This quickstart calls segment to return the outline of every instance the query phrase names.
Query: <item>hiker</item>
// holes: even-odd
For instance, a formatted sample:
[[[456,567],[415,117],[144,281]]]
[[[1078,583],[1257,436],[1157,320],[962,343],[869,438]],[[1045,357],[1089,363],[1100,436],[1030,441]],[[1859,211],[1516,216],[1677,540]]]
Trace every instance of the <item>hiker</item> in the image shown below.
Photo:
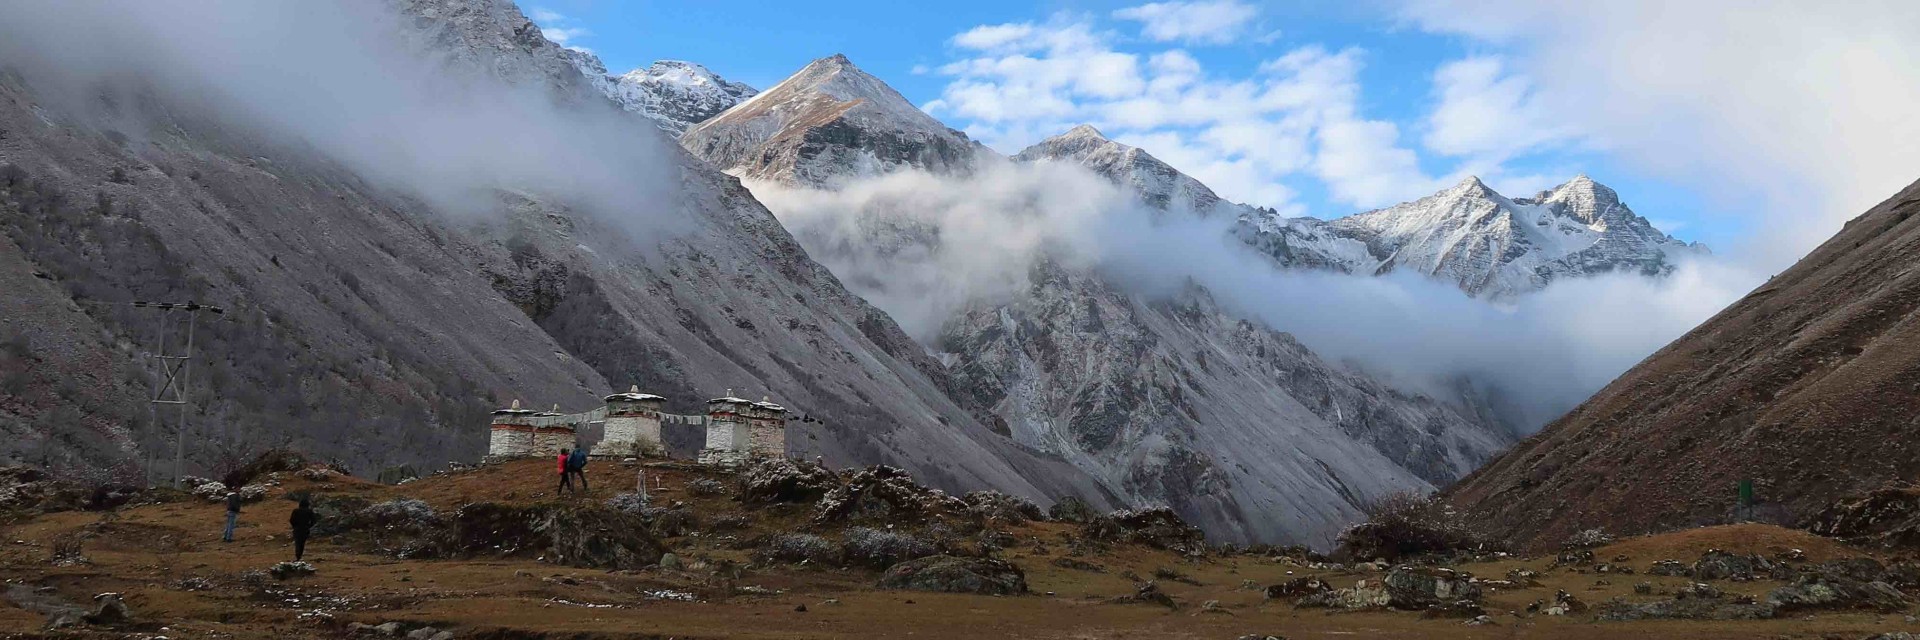
[[[569,471],[577,477],[581,489],[589,493],[591,492],[584,474],[584,469],[588,460],[588,456],[583,447],[575,450],[569,458],[567,462],[567,467]]]
[[[318,520],[317,514],[312,510],[309,498],[303,495],[299,500],[298,506],[292,513],[289,521],[291,526],[294,543],[295,560],[299,561],[303,559],[305,545],[310,535],[311,530]]]
[[[241,511],[242,501],[237,492],[229,491],[226,495],[226,520],[222,538],[223,542],[232,542],[234,538],[234,533],[237,523],[237,519]]]
[[[572,490],[571,481],[572,475],[569,470],[570,454],[570,450],[562,448],[560,452],[557,463],[560,476],[560,484],[557,493],[565,493]]]

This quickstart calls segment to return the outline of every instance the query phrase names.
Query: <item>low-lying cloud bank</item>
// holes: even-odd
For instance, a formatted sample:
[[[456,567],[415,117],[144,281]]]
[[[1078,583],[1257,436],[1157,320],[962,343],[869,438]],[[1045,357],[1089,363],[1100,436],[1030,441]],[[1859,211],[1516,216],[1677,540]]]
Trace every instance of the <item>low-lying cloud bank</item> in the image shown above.
[[[1499,392],[1523,430],[1533,430],[1577,404],[1621,373],[1758,285],[1763,277],[1712,259],[1684,263],[1664,280],[1620,273],[1560,282],[1500,306],[1470,297],[1450,284],[1407,273],[1376,277],[1278,268],[1230,236],[1231,218],[1148,209],[1120,188],[1079,166],[1050,163],[1023,165],[993,162],[970,177],[943,177],[908,171],[851,182],[837,190],[804,189],[761,183],[749,185],[810,252],[853,289],[892,315],[912,334],[930,345],[953,312],[971,301],[1008,299],[1025,291],[1027,270],[1040,256],[1103,270],[1114,282],[1148,298],[1170,294],[1191,282],[1207,287],[1226,308],[1293,334],[1324,357],[1351,363],[1403,387],[1446,397],[1449,383],[1463,376]]]

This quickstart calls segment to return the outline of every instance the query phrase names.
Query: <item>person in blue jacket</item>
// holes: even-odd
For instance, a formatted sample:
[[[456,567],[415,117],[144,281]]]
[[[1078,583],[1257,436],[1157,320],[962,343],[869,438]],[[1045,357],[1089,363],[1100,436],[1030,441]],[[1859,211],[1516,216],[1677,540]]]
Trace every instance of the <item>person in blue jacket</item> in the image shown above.
[[[578,479],[581,490],[591,493],[584,472],[584,468],[588,461],[588,455],[584,448],[576,448],[567,461],[567,472],[573,475]]]

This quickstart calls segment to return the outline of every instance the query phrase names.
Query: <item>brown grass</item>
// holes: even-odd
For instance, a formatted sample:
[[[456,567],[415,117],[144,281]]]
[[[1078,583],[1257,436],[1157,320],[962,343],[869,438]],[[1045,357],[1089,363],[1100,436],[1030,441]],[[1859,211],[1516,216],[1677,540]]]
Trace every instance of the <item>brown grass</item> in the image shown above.
[[[1241,556],[1189,564],[1167,552],[1123,545],[1089,560],[1108,569],[1097,573],[1055,567],[1074,525],[1039,523],[1009,529],[1021,542],[1002,556],[1024,568],[1035,596],[991,597],[872,591],[872,571],[784,567],[746,571],[736,584],[779,591],[775,594],[721,596],[710,570],[611,572],[555,566],[531,560],[405,561],[360,553],[316,539],[308,551],[320,574],[290,583],[249,583],[243,574],[291,557],[285,522],[292,504],[276,497],[248,508],[235,544],[218,542],[222,506],[195,502],[131,507],[85,546],[91,566],[55,568],[45,562],[53,542],[98,522],[98,514],[69,512],[45,515],[0,531],[0,572],[12,579],[49,587],[79,603],[104,590],[126,593],[141,631],[169,625],[171,637],[340,638],[347,621],[374,623],[397,620],[454,627],[465,637],[682,638],[1233,638],[1253,632],[1299,638],[1372,637],[1437,638],[1643,638],[1864,637],[1899,623],[1900,617],[1853,612],[1743,623],[1666,622],[1597,623],[1588,618],[1517,617],[1511,613],[1562,588],[1594,604],[1614,595],[1632,598],[1632,583],[1645,580],[1670,589],[1685,579],[1605,575],[1546,569],[1548,558],[1468,564],[1461,568],[1492,579],[1520,566],[1544,572],[1542,587],[1489,593],[1487,607],[1500,626],[1476,627],[1395,612],[1332,614],[1263,601],[1261,591],[1241,589],[1242,580],[1262,586],[1313,572],[1287,561]],[[287,480],[280,490],[357,494],[372,500],[414,496],[447,511],[474,499],[527,503],[554,500],[546,461],[526,461],[388,487],[348,479],[321,485]],[[1799,547],[1816,560],[1862,553],[1807,534],[1754,524],[1626,540],[1598,550],[1604,561],[1623,554],[1637,570],[1662,557],[1690,561],[1707,548],[1762,553]],[[688,496],[684,484],[708,473],[691,469],[648,469],[649,487],[661,476],[655,502],[685,501],[705,518],[744,510],[726,496]],[[1150,576],[1159,567],[1173,567],[1199,581],[1200,587],[1166,580],[1159,586],[1183,605],[1181,610],[1103,603],[1134,588],[1121,572]],[[746,563],[748,552],[712,535],[668,540],[679,556],[691,561]],[[594,501],[632,489],[635,471],[598,461],[588,469]],[[804,527],[804,509],[773,518],[758,510],[752,528],[729,534],[739,538]],[[0,633],[35,633],[44,621],[41,616],[0,604]],[[641,592],[665,589],[708,594],[702,603],[649,600]],[[212,582],[214,589],[189,592],[170,586],[192,575]],[[1340,587],[1380,575],[1342,571],[1325,575]],[[1773,583],[1722,583],[1731,591],[1763,594]],[[1219,600],[1231,614],[1198,613],[1206,600]],[[317,608],[333,616],[331,622],[300,618]],[[184,538],[148,544],[143,538]]]

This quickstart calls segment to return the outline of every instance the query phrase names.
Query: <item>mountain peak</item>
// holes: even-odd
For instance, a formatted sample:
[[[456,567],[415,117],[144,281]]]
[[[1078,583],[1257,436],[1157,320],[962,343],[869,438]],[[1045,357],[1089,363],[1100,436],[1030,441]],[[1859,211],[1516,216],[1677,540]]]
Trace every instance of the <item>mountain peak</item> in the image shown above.
[[[1446,191],[1447,194],[1464,196],[1471,195],[1482,197],[1490,197],[1499,195],[1488,186],[1478,176],[1470,175]]]
[[[1538,199],[1542,201],[1558,200],[1562,201],[1579,200],[1601,209],[1620,204],[1619,196],[1615,190],[1595,181],[1583,172],[1564,183],[1541,194]]]
[[[1063,133],[1060,137],[1067,138],[1089,138],[1101,140],[1109,140],[1104,134],[1094,127],[1087,124],[1080,124]]]

